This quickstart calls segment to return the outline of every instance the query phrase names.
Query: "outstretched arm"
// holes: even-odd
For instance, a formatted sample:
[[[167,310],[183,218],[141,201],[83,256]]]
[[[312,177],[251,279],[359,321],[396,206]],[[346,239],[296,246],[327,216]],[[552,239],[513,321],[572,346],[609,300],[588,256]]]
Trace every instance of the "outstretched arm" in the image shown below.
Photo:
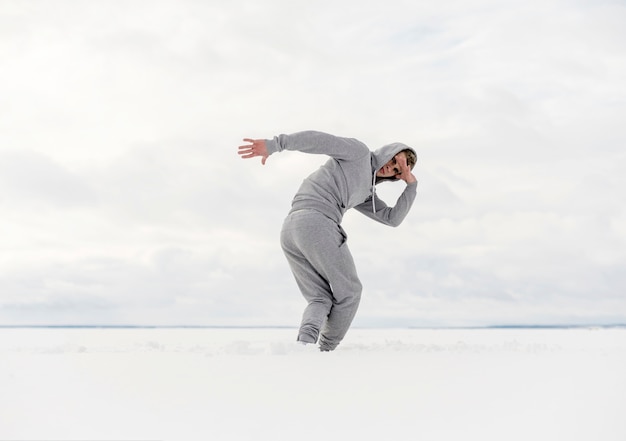
[[[370,155],[369,149],[361,142],[355,139],[340,137],[317,131],[304,131],[287,135],[283,134],[270,139],[266,140],[266,147],[269,154],[285,150],[296,151],[312,154],[323,154],[338,160],[344,160],[348,161],[362,158]]]
[[[360,158],[370,154],[369,149],[361,142],[355,139],[338,137],[321,132],[313,131],[306,131],[287,135],[281,135],[277,136],[272,139],[255,139],[245,138],[244,141],[251,143],[239,147],[239,154],[245,159],[261,156],[263,165],[271,154],[285,150],[299,151],[304,153],[319,154],[325,154],[338,160],[350,160]]]
[[[238,153],[242,159],[246,159],[255,157],[260,156],[261,158],[262,165],[264,165],[269,155],[267,149],[265,140],[261,139],[256,139],[244,138],[243,141],[251,144],[243,145],[238,147]]]

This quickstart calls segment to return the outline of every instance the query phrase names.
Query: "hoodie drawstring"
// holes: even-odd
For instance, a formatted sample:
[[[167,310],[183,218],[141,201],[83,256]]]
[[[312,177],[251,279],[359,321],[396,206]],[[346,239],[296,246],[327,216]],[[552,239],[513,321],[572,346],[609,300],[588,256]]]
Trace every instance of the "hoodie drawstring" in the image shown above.
[[[372,207],[373,213],[376,213],[375,201],[376,195],[376,190],[375,186],[376,182],[376,173],[374,173],[372,183]]]

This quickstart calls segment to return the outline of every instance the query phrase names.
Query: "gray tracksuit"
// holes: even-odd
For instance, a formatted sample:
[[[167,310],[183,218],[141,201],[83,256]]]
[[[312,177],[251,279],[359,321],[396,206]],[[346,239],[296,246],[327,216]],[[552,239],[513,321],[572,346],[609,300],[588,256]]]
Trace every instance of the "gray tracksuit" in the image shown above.
[[[362,287],[351,255],[346,242],[347,236],[340,224],[344,213],[350,208],[354,208],[369,217],[386,225],[397,226],[402,222],[411,207],[416,196],[417,183],[408,184],[393,208],[389,207],[375,195],[375,184],[383,180],[395,180],[394,178],[382,179],[375,176],[378,170],[402,150],[413,149],[401,143],[389,144],[373,152],[357,139],[342,138],[319,132],[308,131],[287,135],[281,135],[265,141],[269,155],[285,150],[291,150],[315,154],[324,154],[332,157],[325,164],[303,181],[292,202],[292,208],[283,225],[281,236],[281,244],[297,283],[308,304],[303,315],[298,340],[314,344],[320,335],[320,349],[333,350],[343,339],[353,319],[359,304]]]

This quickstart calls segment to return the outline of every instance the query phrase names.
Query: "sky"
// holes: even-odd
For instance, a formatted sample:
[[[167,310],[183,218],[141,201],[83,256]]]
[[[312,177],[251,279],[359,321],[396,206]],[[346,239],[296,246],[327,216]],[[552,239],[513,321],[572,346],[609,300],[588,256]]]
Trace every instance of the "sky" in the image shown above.
[[[605,324],[626,323],[626,124],[626,2],[605,0],[323,1],[28,1],[0,1],[0,325],[125,325],[298,326],[304,305],[280,248],[278,232],[300,182],[328,158],[289,151],[273,155],[263,167],[258,160],[241,160],[236,153],[243,137],[262,138],[309,129],[360,139],[373,150],[389,142],[403,142],[417,149],[418,196],[411,212],[399,228],[385,227],[355,212],[347,212],[343,224],[365,290],[354,326],[452,326]],[[379,193],[391,206],[404,187],[402,183],[380,185]]]

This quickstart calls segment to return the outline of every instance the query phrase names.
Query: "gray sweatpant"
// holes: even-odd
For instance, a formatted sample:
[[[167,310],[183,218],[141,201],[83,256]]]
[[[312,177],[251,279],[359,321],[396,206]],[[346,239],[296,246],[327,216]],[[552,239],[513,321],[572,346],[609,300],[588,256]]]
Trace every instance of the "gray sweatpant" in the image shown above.
[[[343,339],[355,315],[360,301],[362,286],[357,274],[353,259],[346,243],[346,235],[340,225],[316,210],[305,209],[290,213],[285,220],[281,233],[281,245],[302,294],[308,303],[303,315],[299,333],[298,340],[311,343],[316,342],[319,336],[321,350],[333,350]]]

